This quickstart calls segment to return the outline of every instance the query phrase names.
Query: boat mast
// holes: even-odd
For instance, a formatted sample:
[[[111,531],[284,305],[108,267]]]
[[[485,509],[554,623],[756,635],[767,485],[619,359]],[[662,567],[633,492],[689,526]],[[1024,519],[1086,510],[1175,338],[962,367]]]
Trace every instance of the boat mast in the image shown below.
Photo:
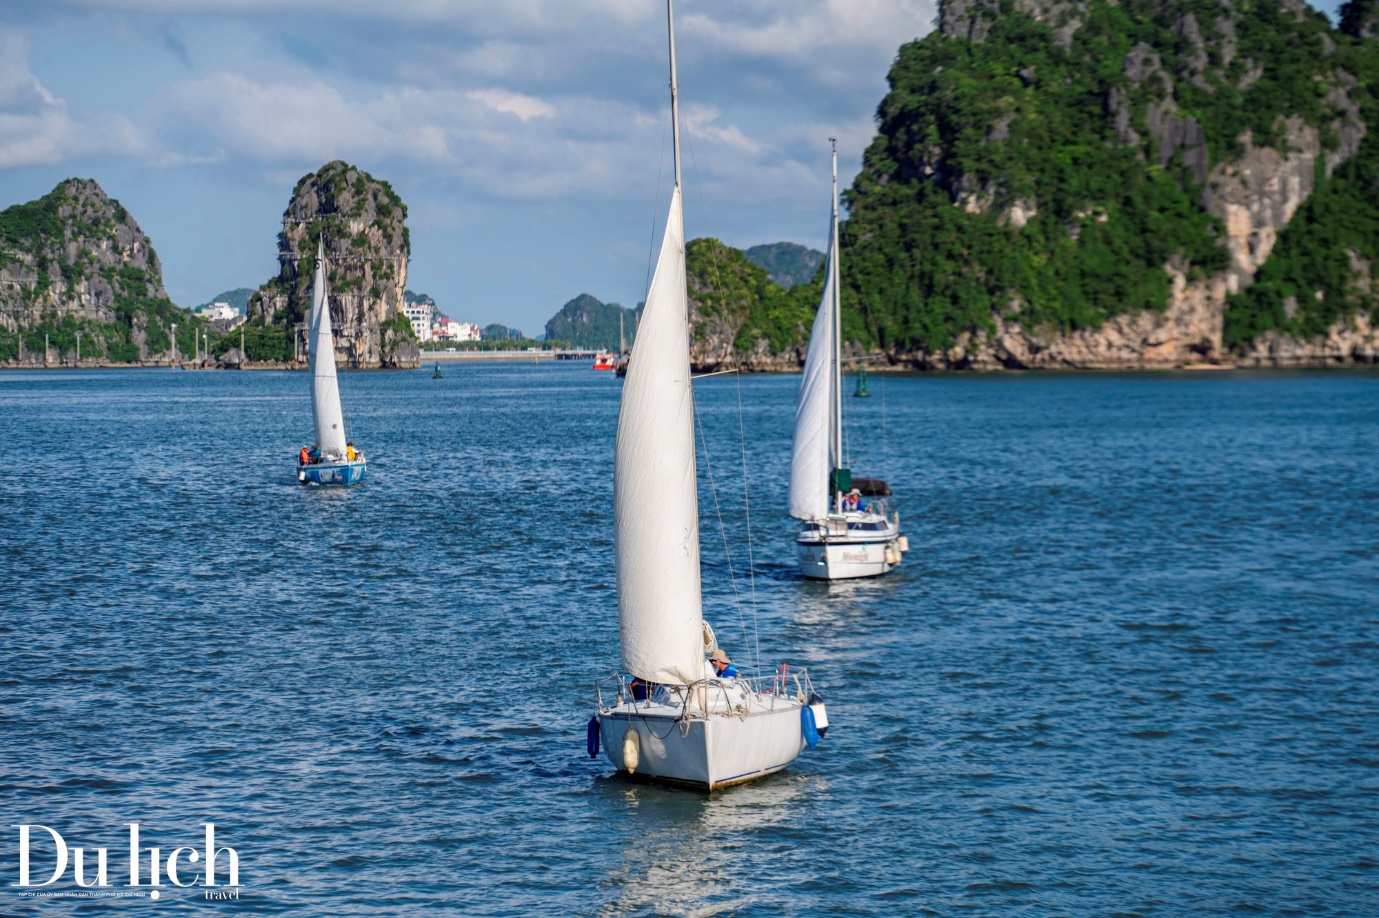
[[[679,190],[681,183],[680,142],[678,110],[678,90],[673,19],[673,0],[667,0],[671,104],[672,112],[673,148],[673,157],[675,180],[675,187]]]
[[[832,148],[832,229],[831,252],[834,281],[833,289],[834,297],[834,349],[831,378],[834,400],[834,415],[832,427],[832,450],[835,460],[835,468],[841,468],[844,463],[842,452],[841,371],[841,288],[838,222],[839,218],[836,143],[836,138],[829,138]],[[841,513],[842,503],[840,492],[836,491],[832,496],[837,505],[837,511]]]

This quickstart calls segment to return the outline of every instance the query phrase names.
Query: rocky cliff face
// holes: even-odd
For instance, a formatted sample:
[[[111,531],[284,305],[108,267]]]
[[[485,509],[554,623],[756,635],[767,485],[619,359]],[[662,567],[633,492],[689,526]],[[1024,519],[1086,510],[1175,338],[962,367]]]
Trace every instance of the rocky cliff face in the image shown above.
[[[25,362],[56,362],[75,358],[75,334],[82,333],[81,356],[127,362],[150,360],[168,348],[167,321],[182,313],[169,302],[161,279],[161,266],[152,245],[131,215],[92,180],[68,179],[40,200],[9,208],[0,215],[0,339],[0,357]],[[51,353],[42,355],[42,340],[47,334]]]
[[[329,299],[338,365],[355,368],[418,366],[421,354],[403,313],[410,248],[405,206],[389,185],[344,162],[336,161],[299,180],[284,215],[278,241],[280,273],[249,299],[249,321],[261,325],[288,325],[294,332],[297,353],[304,359],[307,349],[305,320],[309,313],[318,239],[324,239],[330,291]]]
[[[1176,366],[1216,362],[1300,364],[1375,360],[1379,302],[1370,270],[1379,240],[1363,231],[1333,232],[1322,224],[1345,218],[1313,211],[1306,221],[1323,229],[1285,233],[1321,185],[1334,189],[1341,169],[1357,207],[1371,206],[1379,186],[1366,190],[1373,167],[1379,56],[1363,40],[1378,28],[1375,0],[1348,3],[1338,31],[1297,0],[1269,0],[1259,9],[1184,0],[1122,0],[945,0],[938,33],[903,49],[878,115],[881,131],[848,198],[854,215],[844,233],[844,278],[854,264],[844,305],[860,311],[881,349],[914,366],[941,368]],[[1231,333],[1232,311],[1282,245],[1290,267],[1276,272],[1282,307],[1254,306],[1253,326]],[[1322,279],[1307,265],[1341,257],[1351,266]]]

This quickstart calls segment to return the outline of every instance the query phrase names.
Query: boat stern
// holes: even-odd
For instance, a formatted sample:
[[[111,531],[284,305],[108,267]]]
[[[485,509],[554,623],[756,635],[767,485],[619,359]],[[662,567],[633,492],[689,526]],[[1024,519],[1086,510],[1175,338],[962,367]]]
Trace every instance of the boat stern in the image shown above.
[[[298,465],[297,476],[299,483],[306,485],[334,485],[345,486],[357,484],[363,481],[367,473],[367,461],[361,458],[353,461],[326,461],[314,464]]]

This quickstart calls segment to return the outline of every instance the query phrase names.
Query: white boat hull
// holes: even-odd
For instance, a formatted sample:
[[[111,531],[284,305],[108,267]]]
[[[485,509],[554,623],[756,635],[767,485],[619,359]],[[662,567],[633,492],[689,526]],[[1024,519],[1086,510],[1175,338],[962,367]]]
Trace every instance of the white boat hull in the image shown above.
[[[851,542],[838,542],[816,543],[797,543],[801,574],[808,579],[832,580],[870,577],[887,573],[894,567],[886,561],[888,542],[855,543]]]
[[[792,699],[777,698],[772,709],[755,710],[745,717],[729,713],[716,713],[689,719],[686,730],[677,720],[674,710],[655,706],[622,704],[598,715],[601,746],[609,762],[622,773],[709,790],[747,782],[784,769],[796,759],[805,744],[800,703]],[[629,727],[637,734],[637,763],[634,771],[624,759],[625,739]]]
[[[898,516],[884,528],[857,529],[855,524],[864,518],[874,525],[877,517],[858,517],[848,517],[846,527],[842,518],[834,517],[809,526],[796,539],[801,574],[808,579],[829,580],[860,578],[883,575],[899,565],[909,544],[900,530]]]

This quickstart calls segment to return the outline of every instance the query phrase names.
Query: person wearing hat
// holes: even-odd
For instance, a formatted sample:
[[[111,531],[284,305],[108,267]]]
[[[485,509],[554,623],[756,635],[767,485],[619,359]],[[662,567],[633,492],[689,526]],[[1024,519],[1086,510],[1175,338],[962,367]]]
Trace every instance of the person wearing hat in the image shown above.
[[[737,678],[739,675],[738,671],[732,665],[726,653],[720,648],[714,650],[710,656],[709,661],[720,679]]]

